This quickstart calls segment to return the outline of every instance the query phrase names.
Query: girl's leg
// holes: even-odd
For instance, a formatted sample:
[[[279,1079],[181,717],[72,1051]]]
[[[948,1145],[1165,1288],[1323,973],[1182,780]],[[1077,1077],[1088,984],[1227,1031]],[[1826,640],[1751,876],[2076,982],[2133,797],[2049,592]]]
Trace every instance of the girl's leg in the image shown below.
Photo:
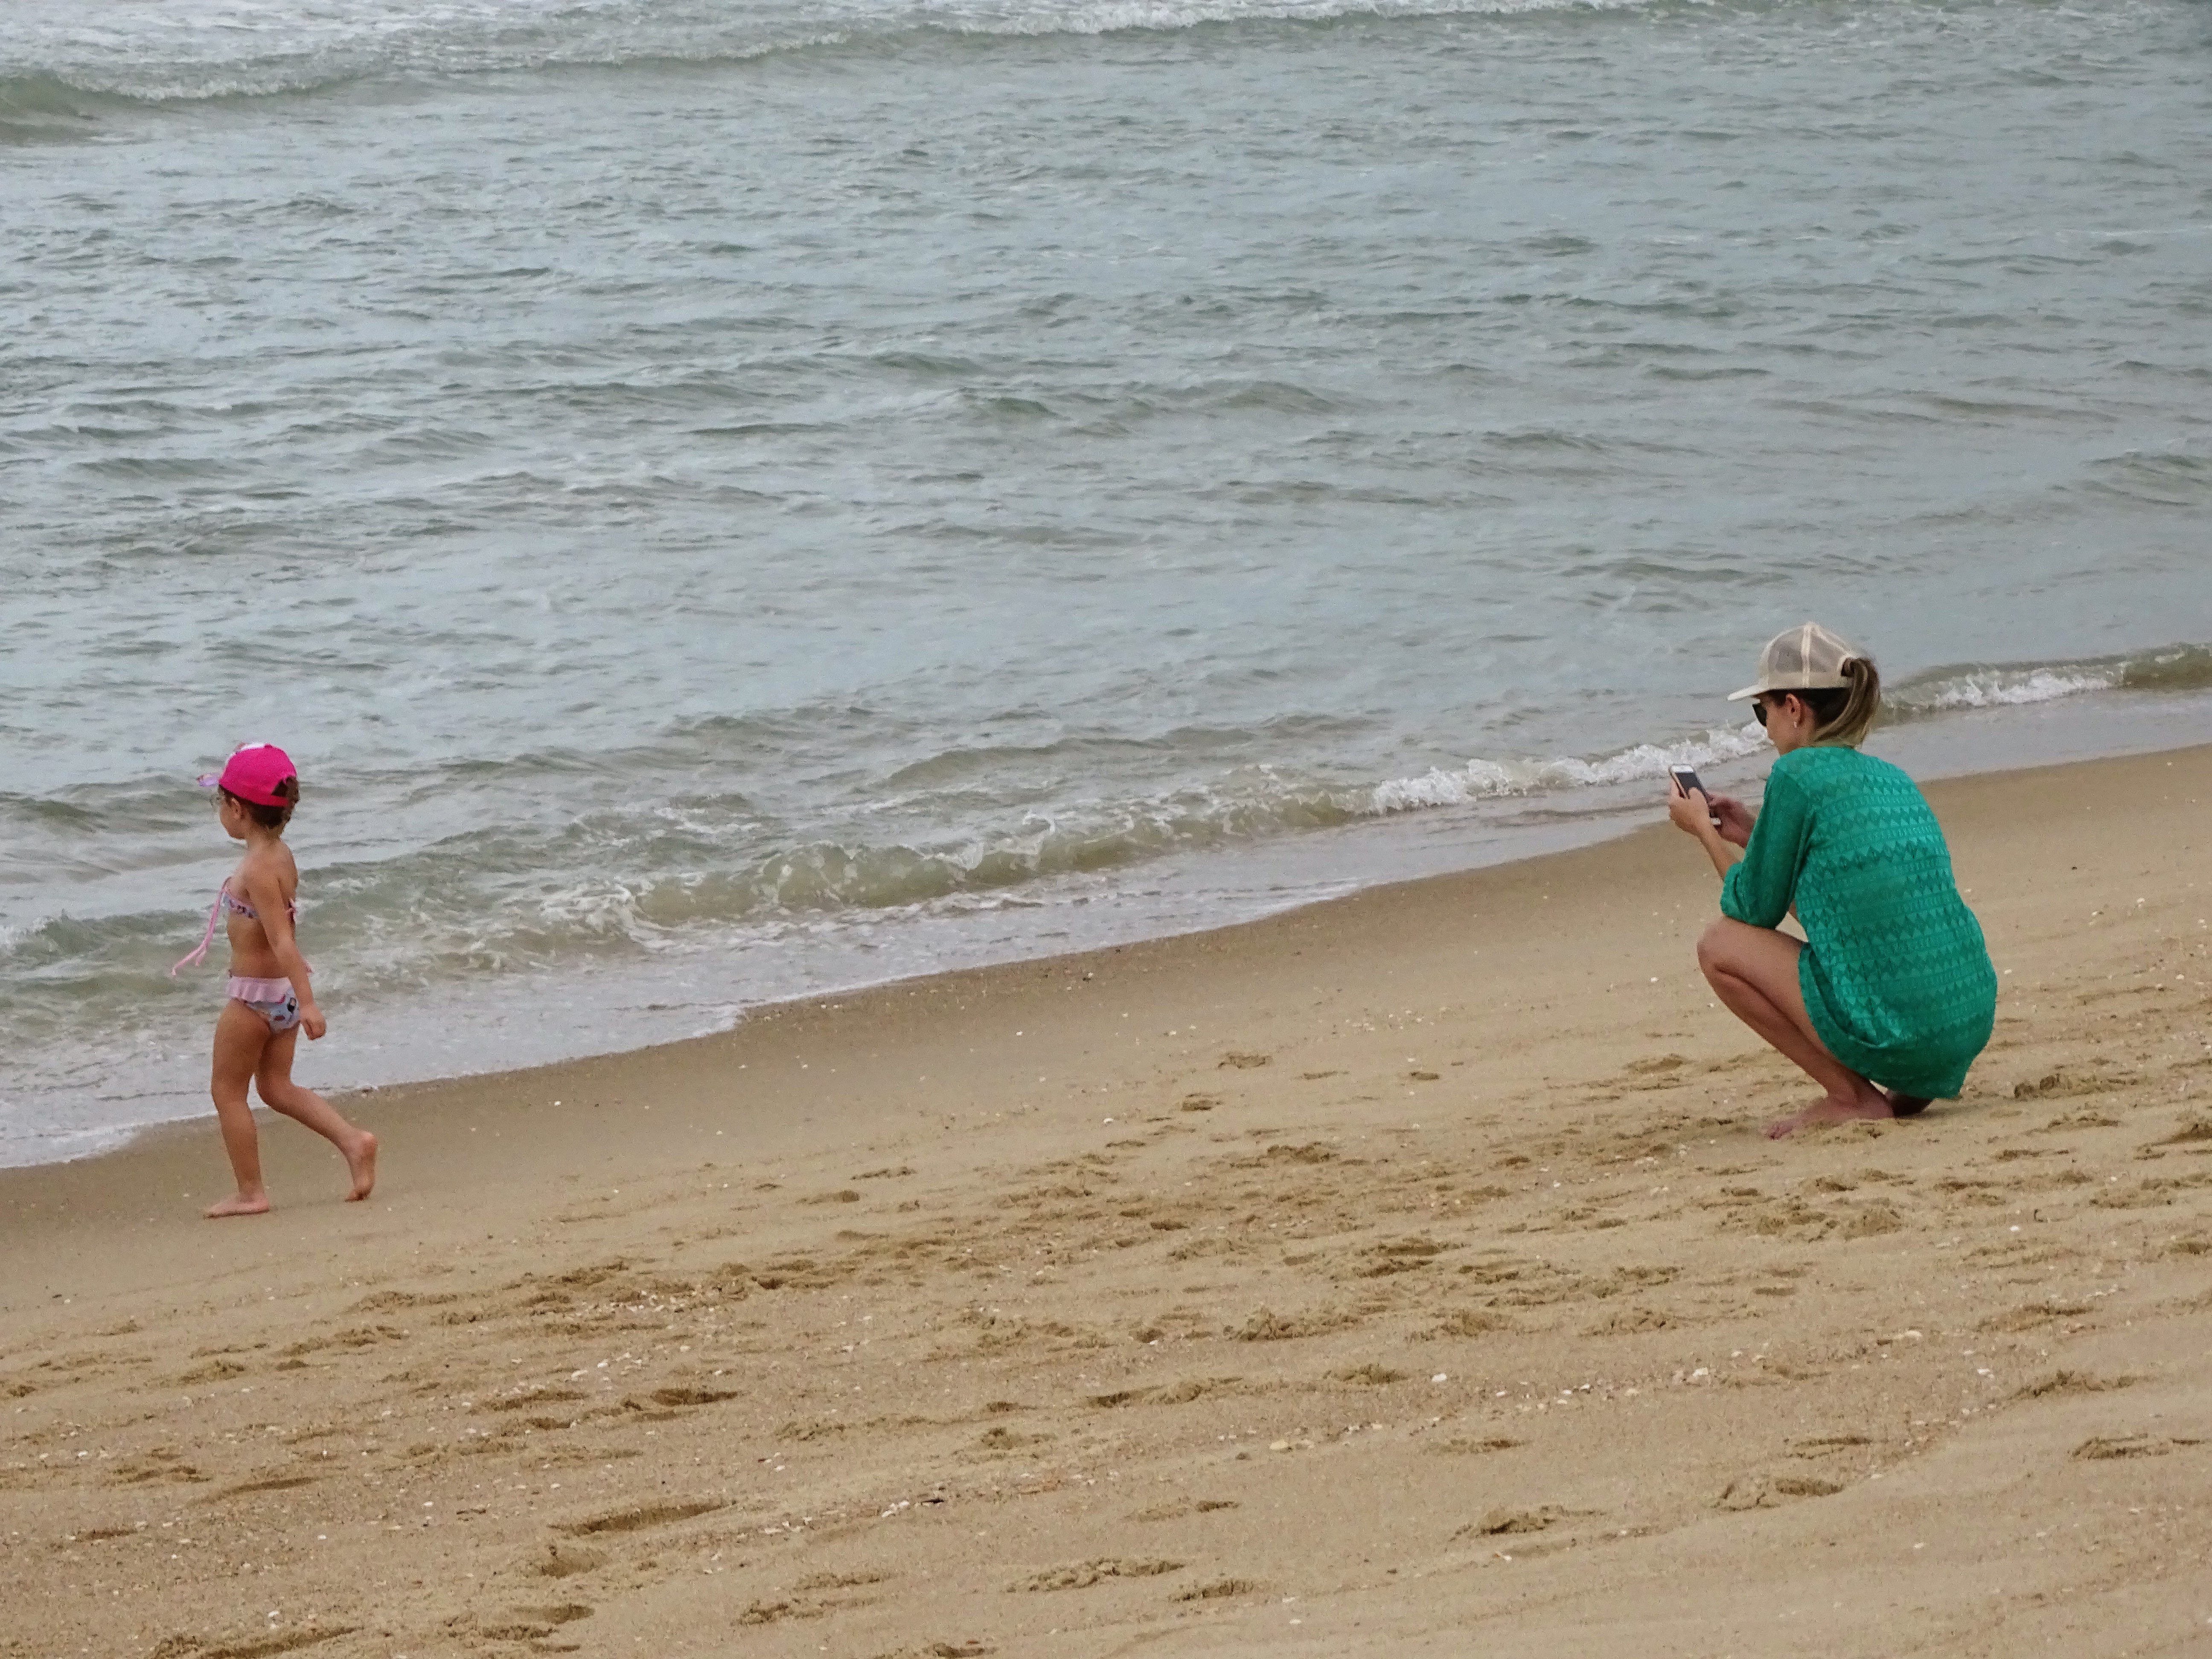
[[[216,1218],[265,1212],[270,1207],[258,1160],[258,1137],[247,1097],[248,1085],[260,1063],[270,1035],[265,1020],[234,1000],[225,1003],[215,1031],[210,1090],[226,1152],[233,1170],[237,1188],[235,1195],[207,1209],[205,1215]]]
[[[352,1125],[317,1093],[295,1083],[290,1075],[299,1032],[297,1028],[271,1036],[261,1055],[256,1082],[262,1099],[272,1109],[299,1122],[330,1140],[346,1158],[352,1182],[349,1202],[368,1198],[374,1185],[377,1142],[374,1135]]]
[[[1827,1050],[1814,1031],[1804,1003],[1798,972],[1801,942],[1777,932],[1723,918],[1711,925],[1699,942],[1698,959],[1708,981],[1724,1005],[1823,1088],[1824,1098],[1801,1112],[1767,1126],[1767,1134],[1778,1137],[1808,1125],[1859,1118],[1885,1118],[1893,1115],[1892,1100],[1872,1083],[1842,1064]]]

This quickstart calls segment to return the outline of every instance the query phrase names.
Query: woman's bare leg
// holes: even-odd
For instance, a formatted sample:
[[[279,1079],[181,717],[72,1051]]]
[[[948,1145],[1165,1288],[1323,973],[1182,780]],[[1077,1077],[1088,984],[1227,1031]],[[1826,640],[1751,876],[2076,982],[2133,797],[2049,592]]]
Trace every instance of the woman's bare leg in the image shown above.
[[[1824,1097],[1797,1114],[1769,1125],[1765,1133],[1778,1138],[1811,1124],[1893,1116],[1892,1101],[1879,1088],[1838,1061],[1818,1038],[1805,1006],[1799,976],[1800,941],[1778,933],[1723,918],[1711,925],[1698,944],[1699,965],[1718,998],[1740,1018],[1821,1086]]]
[[[233,1170],[237,1189],[234,1196],[210,1206],[204,1213],[210,1218],[263,1213],[270,1208],[258,1158],[258,1136],[247,1097],[248,1085],[259,1065],[270,1037],[266,1021],[234,1000],[227,1003],[220,1014],[215,1033],[210,1090],[225,1149]]]
[[[271,1037],[262,1054],[256,1080],[262,1100],[272,1109],[299,1122],[331,1141],[344,1156],[352,1181],[348,1201],[357,1201],[369,1196],[375,1182],[377,1140],[373,1134],[353,1125],[318,1094],[292,1081],[290,1074],[298,1035],[297,1027]]]

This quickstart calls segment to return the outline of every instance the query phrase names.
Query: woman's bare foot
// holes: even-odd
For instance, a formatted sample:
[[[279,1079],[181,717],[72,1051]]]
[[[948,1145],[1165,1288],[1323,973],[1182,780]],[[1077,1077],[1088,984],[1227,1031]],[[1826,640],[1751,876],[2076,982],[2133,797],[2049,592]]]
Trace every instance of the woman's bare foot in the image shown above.
[[[252,1195],[240,1194],[209,1207],[204,1213],[206,1218],[219,1218],[265,1213],[271,1208],[265,1191]]]
[[[374,1134],[361,1130],[356,1145],[344,1152],[353,1184],[346,1201],[360,1201],[370,1195],[375,1182],[378,1142]]]
[[[1876,1091],[1846,1100],[1827,1096],[1796,1114],[1768,1124],[1765,1132],[1768,1138],[1781,1138],[1804,1127],[1851,1121],[1887,1120],[1895,1115],[1889,1097]]]

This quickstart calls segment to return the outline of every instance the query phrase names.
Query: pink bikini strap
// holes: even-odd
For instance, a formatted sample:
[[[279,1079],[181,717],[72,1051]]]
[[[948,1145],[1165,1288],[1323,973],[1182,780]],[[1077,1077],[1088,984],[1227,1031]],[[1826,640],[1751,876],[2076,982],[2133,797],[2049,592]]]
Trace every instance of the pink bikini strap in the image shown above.
[[[181,968],[187,965],[198,965],[204,960],[210,950],[220,915],[225,888],[220,890],[210,909],[207,926],[203,939],[196,948],[178,961],[169,971],[169,977],[174,978]]]

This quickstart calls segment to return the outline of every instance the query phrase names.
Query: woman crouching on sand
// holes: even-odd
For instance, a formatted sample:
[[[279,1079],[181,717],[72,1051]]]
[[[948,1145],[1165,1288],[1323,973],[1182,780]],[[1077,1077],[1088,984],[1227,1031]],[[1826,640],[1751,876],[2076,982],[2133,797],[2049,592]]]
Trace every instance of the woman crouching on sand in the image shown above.
[[[1916,1115],[1933,1098],[1955,1097],[1992,1030],[1997,982],[1978,921],[1958,893],[1944,837],[1923,795],[1901,769],[1858,751],[1880,708],[1876,666],[1826,629],[1809,623],[1776,636],[1762,652],[1758,680],[1729,699],[1747,699],[1778,755],[1756,816],[1734,799],[1675,787],[1668,805],[1673,823],[1703,843],[1723,879],[1722,914],[1699,940],[1698,963],[1717,995],[1731,1011],[1823,1087],[1823,1098],[1767,1127],[1777,1138],[1810,1124]],[[1804,945],[1776,929],[1793,911],[1808,937]]]

